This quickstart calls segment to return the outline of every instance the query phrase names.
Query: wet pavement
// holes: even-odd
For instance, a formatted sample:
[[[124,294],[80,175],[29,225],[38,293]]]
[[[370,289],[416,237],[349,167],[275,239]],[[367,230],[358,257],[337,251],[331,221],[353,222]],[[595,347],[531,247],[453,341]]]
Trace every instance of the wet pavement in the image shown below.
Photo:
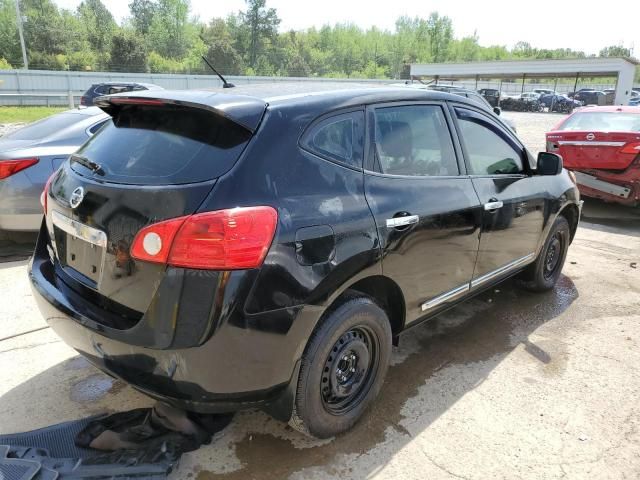
[[[185,455],[171,478],[215,479],[354,478],[617,478],[640,476],[640,415],[637,399],[640,394],[640,268],[640,238],[634,221],[621,218],[618,226],[582,223],[556,290],[541,295],[522,291],[511,280],[404,334],[379,398],[360,424],[340,438],[319,442],[307,438],[260,412],[243,412],[207,446]],[[131,388],[98,372],[47,329],[19,335],[42,325],[25,282],[26,261],[0,264],[0,286],[4,294],[0,316],[5,331],[17,336],[0,342],[0,433],[30,429],[107,411],[112,412],[152,405],[151,401]],[[593,205],[595,218],[607,206]]]
[[[392,365],[378,400],[354,429],[341,437],[321,442],[309,439],[259,411],[240,412],[229,427],[215,436],[211,444],[185,455],[171,479],[375,479],[524,478],[615,479],[640,477],[640,271],[640,209],[628,209],[586,199],[583,223],[570,250],[563,273],[556,290],[537,295],[519,289],[515,281],[509,281],[472,299],[429,322],[406,332],[393,352]],[[153,402],[121,382],[99,372],[58,339],[43,322],[31,296],[26,275],[28,243],[22,242],[23,250],[12,253],[0,268],[0,433],[22,431],[104,412],[113,412],[151,406]],[[559,120],[553,115],[536,119],[546,123]]]

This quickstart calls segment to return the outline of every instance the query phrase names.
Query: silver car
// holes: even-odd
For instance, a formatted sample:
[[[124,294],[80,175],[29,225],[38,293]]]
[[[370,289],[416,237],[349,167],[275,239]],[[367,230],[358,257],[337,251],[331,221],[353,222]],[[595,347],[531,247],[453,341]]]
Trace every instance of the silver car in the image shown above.
[[[56,114],[26,126],[0,138],[0,231],[39,231],[43,213],[40,203],[40,195],[48,178],[69,155],[73,153],[104,125],[111,118],[96,106],[82,109],[75,109]]]

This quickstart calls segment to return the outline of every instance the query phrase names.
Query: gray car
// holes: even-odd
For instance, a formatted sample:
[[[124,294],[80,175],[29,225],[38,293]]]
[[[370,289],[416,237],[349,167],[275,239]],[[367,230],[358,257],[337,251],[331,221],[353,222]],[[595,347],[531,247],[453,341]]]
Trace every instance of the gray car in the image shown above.
[[[43,212],[40,203],[40,195],[48,178],[69,155],[73,153],[93,135],[110,117],[97,107],[70,110],[56,114],[26,126],[0,138],[0,231],[39,231]]]

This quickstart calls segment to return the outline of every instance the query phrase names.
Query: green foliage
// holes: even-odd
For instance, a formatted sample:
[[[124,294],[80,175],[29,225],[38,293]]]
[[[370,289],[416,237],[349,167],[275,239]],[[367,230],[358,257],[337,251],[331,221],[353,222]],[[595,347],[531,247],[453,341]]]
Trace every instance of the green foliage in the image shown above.
[[[147,53],[143,39],[134,32],[126,30],[121,30],[113,36],[111,44],[110,67],[113,71],[136,72],[145,72],[147,69]]]
[[[13,123],[29,123],[66,110],[69,108],[67,107],[40,107],[12,106],[0,106],[0,124]]]
[[[0,70],[4,70],[13,69],[13,66],[4,58],[0,57]]]
[[[163,73],[211,73],[200,57],[205,56],[221,73],[231,75],[265,75],[347,78],[408,78],[410,63],[486,61],[512,59],[544,59],[586,57],[585,53],[568,49],[538,49],[526,42],[518,42],[512,48],[502,45],[481,46],[477,34],[455,39],[452,20],[435,11],[425,18],[402,16],[397,19],[393,31],[375,28],[363,29],[351,23],[341,23],[298,31],[279,32],[280,20],[277,10],[268,7],[267,0],[246,0],[245,9],[226,18],[213,18],[206,24],[191,15],[190,0],[129,0],[130,15],[121,26],[116,23],[106,0],[82,0],[75,11],[58,8],[53,0],[19,0],[24,18],[24,33],[31,68],[59,70],[102,70]],[[0,68],[23,65],[15,14],[15,0],[0,0],[0,60]],[[622,46],[610,46],[600,50],[600,56],[629,56],[631,52]]]
[[[602,49],[599,54],[600,57],[631,57],[631,50],[620,45],[615,46],[609,46]]]

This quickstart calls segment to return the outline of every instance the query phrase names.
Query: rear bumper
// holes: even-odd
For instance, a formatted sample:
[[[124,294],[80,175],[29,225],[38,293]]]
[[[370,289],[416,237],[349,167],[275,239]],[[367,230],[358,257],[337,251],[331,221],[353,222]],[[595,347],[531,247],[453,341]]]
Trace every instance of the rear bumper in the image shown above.
[[[586,196],[620,204],[632,206],[636,205],[640,203],[640,170],[637,170],[637,174],[627,172],[619,174],[603,171],[591,170],[584,172],[576,170],[575,172],[578,185],[581,193]]]
[[[297,377],[297,366],[308,337],[321,311],[316,308],[289,309],[246,318],[243,324],[223,322],[205,343],[192,348],[159,349],[133,345],[110,337],[107,328],[102,332],[84,325],[95,321],[87,316],[90,312],[82,312],[60,286],[51,261],[39,251],[43,248],[40,240],[29,268],[29,275],[33,293],[41,313],[52,328],[63,340],[97,367],[111,375],[123,380],[145,394],[184,409],[211,413],[232,411],[247,408],[265,408],[278,418],[287,419],[290,414]],[[280,325],[279,329],[272,328],[274,321]]]

